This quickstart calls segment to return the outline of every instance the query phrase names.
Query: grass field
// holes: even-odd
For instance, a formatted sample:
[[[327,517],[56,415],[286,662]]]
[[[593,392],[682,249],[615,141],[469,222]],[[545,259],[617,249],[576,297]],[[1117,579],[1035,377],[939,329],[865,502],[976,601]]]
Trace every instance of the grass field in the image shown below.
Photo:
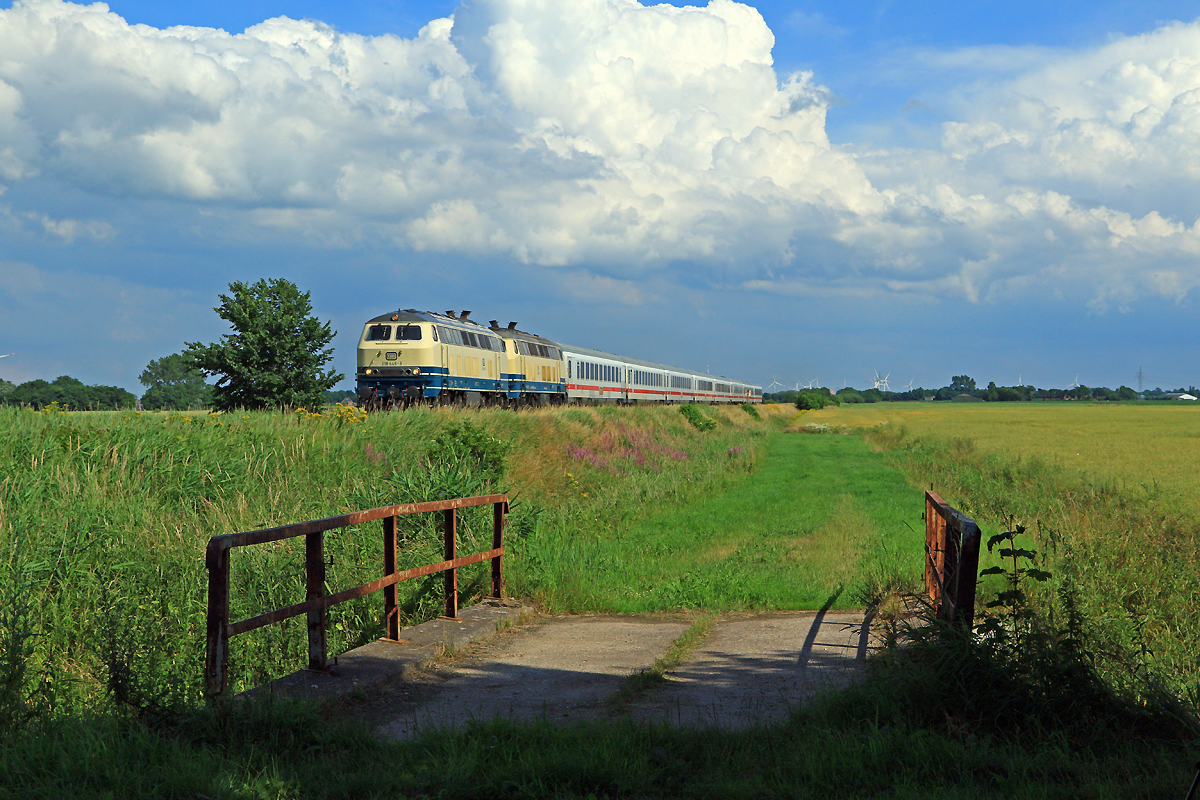
[[[746,473],[737,483],[704,493],[687,504],[660,505],[627,521],[596,515],[582,531],[575,519],[563,519],[558,527],[526,539],[517,573],[551,611],[643,613],[690,607],[718,611],[741,609],[816,609],[831,603],[834,608],[859,607],[881,584],[900,583],[915,587],[922,574],[923,534],[917,532],[924,501],[896,470],[886,467],[859,437],[782,435],[767,441],[752,479]],[[742,459],[743,453],[728,452],[729,459]]]
[[[577,530],[582,537],[608,524],[627,524],[657,509],[717,491],[749,475],[774,426],[736,408],[707,411],[716,428],[702,433],[674,409],[553,409],[532,413],[422,410],[364,418],[345,408],[325,415],[256,413],[211,415],[37,412],[0,408],[0,715],[82,712],[121,702],[173,704],[199,700],[206,600],[205,547],[210,536],[307,520],[388,504],[506,491],[514,498],[509,533],[513,590],[552,594],[521,570],[524,539],[541,531]],[[236,620],[303,600],[303,541],[297,539],[238,551],[232,557],[232,614]],[[235,638],[231,651],[231,689],[250,687],[303,666],[307,649],[303,619],[294,619]],[[374,579],[382,572],[381,538],[377,525],[347,529],[327,537],[328,581],[338,590]],[[381,635],[378,595],[335,607],[330,612],[330,653],[337,653]],[[441,560],[435,519],[400,521],[400,568]],[[399,587],[404,625],[438,614],[441,588],[437,575]],[[460,551],[478,551],[490,534],[489,509],[461,514]],[[483,589],[484,564],[460,575],[464,604]]]
[[[0,409],[0,725],[0,797],[189,797],[277,799],[363,797],[1177,797],[1185,793],[1195,755],[1186,730],[1145,687],[1143,661],[1187,691],[1195,671],[1197,561],[1178,558],[1185,528],[1146,509],[1171,508],[1169,488],[1080,470],[1048,451],[992,449],[997,426],[976,407],[914,407],[884,412],[934,411],[942,417],[872,419],[879,407],[851,407],[820,417],[786,407],[699,409],[700,428],[672,408],[426,412],[358,419],[352,415],[62,415]],[[873,679],[803,710],[783,725],[742,733],[698,732],[628,725],[522,726],[496,722],[389,746],[335,712],[269,704],[212,712],[197,708],[204,597],[203,547],[209,536],[395,502],[505,489],[511,492],[509,588],[554,610],[637,611],[807,607],[852,605],[921,576],[921,487],[930,484],[993,531],[1013,517],[1029,518],[1039,550],[1056,530],[1055,579],[1071,574],[1085,595],[1091,625],[1114,633],[1081,660],[1070,655],[1079,642],[1054,627],[1014,651],[931,641],[878,663]],[[302,597],[299,549],[273,547],[234,561],[241,615]],[[303,624],[234,639],[236,683],[248,686],[304,664]],[[340,587],[377,576],[381,557],[377,529],[330,537],[331,582]],[[334,651],[379,635],[379,602],[368,599],[330,614]],[[406,625],[436,611],[440,580],[404,586]],[[436,532],[418,525],[404,529],[406,560],[436,560]],[[1128,678],[1116,700],[1088,679],[1094,653]],[[821,419],[836,427],[889,421],[868,436],[783,433]],[[1074,424],[1098,432],[1085,407],[1073,407]],[[466,519],[465,537],[486,535],[487,521]],[[1146,432],[1165,447],[1171,440],[1158,422]],[[483,574],[460,578],[469,595]],[[1046,420],[1007,425],[1026,433]],[[1058,441],[1054,430],[1027,441]]]
[[[805,413],[795,425],[811,423],[873,428],[868,438],[918,485],[932,485],[955,506],[995,531],[998,526],[1025,525],[1030,544],[1056,578],[1039,593],[1044,608],[1055,609],[1060,591],[1070,586],[1087,618],[1098,660],[1115,680],[1140,672],[1152,674],[1194,707],[1200,696],[1200,512],[1200,408],[1187,404],[1062,403],[931,404],[927,403],[856,405]]]
[[[1191,519],[1200,519],[1200,405],[1189,403],[1082,403],[1078,402],[1002,403],[926,403],[915,402],[842,405],[804,413],[802,420],[866,428],[882,423],[905,428],[912,437],[962,438],[970,440],[977,452],[997,455],[1015,462],[1039,459],[1077,476],[1084,483],[1113,486],[1124,492],[1152,501],[1164,511]]]

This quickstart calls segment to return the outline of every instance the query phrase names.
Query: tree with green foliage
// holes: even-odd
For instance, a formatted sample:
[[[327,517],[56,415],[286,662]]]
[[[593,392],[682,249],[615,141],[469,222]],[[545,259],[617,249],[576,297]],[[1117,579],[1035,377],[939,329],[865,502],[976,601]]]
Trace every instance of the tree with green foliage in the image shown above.
[[[1118,399],[1124,401],[1130,401],[1139,399],[1136,391],[1129,387],[1122,385],[1117,391]]]
[[[0,378],[0,402],[3,402],[3,398],[16,389],[16,385],[9,381]]]
[[[143,406],[149,410],[167,409],[174,410],[183,410],[206,407],[212,404],[212,387],[205,382],[203,373],[189,366],[184,356],[176,353],[151,361],[140,375],[139,380],[147,389],[142,398]]]
[[[1092,389],[1084,385],[1079,385],[1063,392],[1063,397],[1081,400],[1087,399],[1088,400],[1092,399]]]
[[[827,389],[811,390],[806,389],[799,392],[794,405],[800,410],[814,410],[826,407],[830,405],[840,405],[841,401],[836,395],[830,394]]]
[[[1023,387],[996,387],[996,396],[994,400],[1004,402],[1023,401],[1028,399],[1023,391]],[[989,397],[989,401],[994,398]]]
[[[327,322],[323,323],[313,316],[309,294],[285,279],[262,279],[250,285],[237,281],[230,284],[230,295],[219,295],[222,305],[214,309],[221,318],[229,322],[234,332],[223,336],[221,342],[212,344],[188,343],[182,355],[188,367],[212,375],[220,376],[213,390],[213,405],[218,409],[281,407],[320,407],[325,392],[345,375],[324,368],[334,353],[326,347],[336,334]]]
[[[841,403],[848,403],[852,404],[865,402],[863,394],[852,388],[844,387],[837,391],[836,395]]]
[[[954,394],[975,394],[977,390],[976,380],[966,375],[953,376],[950,388]]]

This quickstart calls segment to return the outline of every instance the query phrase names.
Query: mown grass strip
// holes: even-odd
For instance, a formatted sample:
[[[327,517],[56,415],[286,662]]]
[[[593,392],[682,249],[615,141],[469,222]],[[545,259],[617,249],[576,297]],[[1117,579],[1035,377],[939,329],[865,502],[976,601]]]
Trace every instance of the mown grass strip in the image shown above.
[[[546,526],[522,542],[523,561],[516,569],[552,612],[647,613],[694,608],[721,611],[752,609],[818,609],[839,584],[850,588],[840,596],[838,608],[856,607],[880,585],[913,585],[923,573],[922,495],[856,436],[778,434],[769,439],[755,471],[683,505],[655,504],[640,519],[593,519],[584,524]]]

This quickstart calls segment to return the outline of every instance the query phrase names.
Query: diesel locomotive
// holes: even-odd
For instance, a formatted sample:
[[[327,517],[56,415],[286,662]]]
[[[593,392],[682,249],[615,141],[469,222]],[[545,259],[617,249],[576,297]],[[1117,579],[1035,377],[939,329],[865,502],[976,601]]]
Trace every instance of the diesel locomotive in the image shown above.
[[[606,352],[563,344],[518,329],[513,321],[503,328],[493,319],[487,326],[470,319],[470,311],[437,313],[408,309],[377,316],[365,323],[357,352],[357,394],[363,407],[382,408],[427,404],[496,405],[505,407],[589,403],[629,404],[644,403],[756,403],[762,400],[761,386]]]

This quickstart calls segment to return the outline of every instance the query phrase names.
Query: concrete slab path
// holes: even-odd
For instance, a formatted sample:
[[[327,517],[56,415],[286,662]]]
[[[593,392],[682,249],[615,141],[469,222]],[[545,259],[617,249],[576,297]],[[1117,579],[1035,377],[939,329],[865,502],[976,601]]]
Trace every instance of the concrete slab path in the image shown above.
[[[667,676],[666,684],[638,699],[629,712],[634,719],[690,726],[710,726],[737,729],[779,721],[816,692],[844,686],[861,674],[872,645],[869,623],[861,613],[793,612],[729,619],[716,623],[704,642],[691,653],[687,661]]]
[[[716,622],[706,638],[665,681],[623,703],[610,703],[629,676],[651,667],[689,626],[682,618],[603,616],[545,617],[506,631],[416,675],[411,673],[384,683],[364,711],[383,737],[407,740],[425,727],[460,726],[469,720],[505,719],[562,721],[626,717],[641,722],[740,728],[777,721],[815,692],[842,686],[859,675],[872,644],[869,621],[860,613],[822,612],[789,612],[722,619]]]
[[[424,727],[459,726],[469,720],[487,720],[497,716],[522,721],[537,719],[574,720],[609,715],[605,702],[619,691],[626,677],[652,665],[689,626],[684,621],[655,618],[608,616],[583,616],[575,617],[546,617],[500,636],[477,652],[441,665],[432,680],[424,683],[410,702],[398,704],[394,715],[377,726],[382,736],[405,740]]]

